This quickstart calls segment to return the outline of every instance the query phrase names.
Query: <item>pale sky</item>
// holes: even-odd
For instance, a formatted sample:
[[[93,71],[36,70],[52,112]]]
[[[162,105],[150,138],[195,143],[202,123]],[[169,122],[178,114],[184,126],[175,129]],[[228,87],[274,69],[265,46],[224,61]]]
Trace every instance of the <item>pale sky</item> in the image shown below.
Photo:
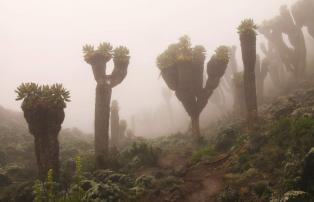
[[[113,46],[124,45],[130,49],[131,58],[127,77],[120,85],[113,89],[113,98],[119,101],[121,108],[121,116],[128,118],[138,111],[145,109],[153,110],[159,106],[162,101],[161,94],[161,88],[165,85],[159,77],[159,71],[155,65],[156,58],[169,44],[177,41],[179,37],[185,34],[190,36],[193,44],[200,44],[206,47],[209,57],[218,45],[238,45],[238,37],[236,28],[243,19],[249,17],[259,23],[278,14],[279,7],[283,4],[291,4],[296,0],[153,0],[117,0],[113,1],[105,0],[29,0],[25,1],[11,0],[0,0],[0,105],[10,109],[20,110],[20,102],[16,102],[14,90],[21,82],[56,83],[63,83],[65,87],[71,91],[72,102],[68,104],[66,111],[66,119],[64,125],[68,127],[76,126],[86,131],[91,132],[93,128],[94,112],[95,83],[90,66],[83,61],[81,46],[87,43],[96,45],[100,42],[110,42]]]

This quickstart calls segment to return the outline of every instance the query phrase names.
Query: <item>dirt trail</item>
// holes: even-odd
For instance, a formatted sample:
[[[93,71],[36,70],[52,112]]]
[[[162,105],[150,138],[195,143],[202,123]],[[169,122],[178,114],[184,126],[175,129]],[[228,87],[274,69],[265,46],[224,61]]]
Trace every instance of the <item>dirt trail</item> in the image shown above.
[[[230,158],[233,154],[229,153],[220,155],[208,161],[204,161],[194,166],[188,166],[187,162],[187,158],[183,156],[175,154],[169,154],[160,159],[158,163],[160,170],[166,170],[181,169],[181,178],[184,182],[182,186],[177,190],[172,193],[163,196],[159,196],[156,200],[151,200],[151,202],[159,202],[163,201],[172,202],[214,202],[217,194],[224,188],[223,177],[226,172],[225,168],[227,168],[231,158]],[[179,192],[180,197],[177,197]]]
[[[205,165],[203,165],[190,172],[189,171],[185,177],[184,178],[185,183],[186,181],[186,185],[185,189],[187,194],[186,194],[184,202],[209,202],[214,201],[216,194],[220,192],[219,191],[223,189],[222,177],[224,172],[220,170],[217,170],[214,168],[209,167]]]
[[[217,194],[224,188],[223,183],[223,178],[225,171],[225,164],[227,163],[230,156],[229,154],[218,156],[218,157],[209,162],[204,162],[196,166],[189,169],[184,177],[184,181],[187,182],[185,187],[186,193],[190,194],[186,194],[184,202],[210,202],[214,201]]]

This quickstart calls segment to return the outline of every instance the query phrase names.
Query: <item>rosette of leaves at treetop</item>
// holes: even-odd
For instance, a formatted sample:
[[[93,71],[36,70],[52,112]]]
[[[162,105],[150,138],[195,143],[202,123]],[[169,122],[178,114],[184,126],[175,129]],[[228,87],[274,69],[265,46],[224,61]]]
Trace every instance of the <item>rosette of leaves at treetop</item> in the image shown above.
[[[241,47],[242,53],[242,57],[245,71],[249,71],[254,72],[255,63],[256,59],[256,37],[257,33],[256,32],[257,26],[252,19],[245,19],[247,20],[243,20],[238,28],[238,32],[240,36]]]
[[[102,43],[100,43],[97,49],[98,50],[94,50],[94,46],[90,45],[86,44],[88,45],[83,46],[83,52],[85,61],[90,64],[94,62],[99,60],[105,62],[105,63],[111,60],[113,52],[112,54],[112,52],[113,48],[110,43],[104,42]]]
[[[63,84],[54,84],[50,86],[48,85],[40,85],[33,83],[23,83],[14,91],[18,94],[16,100],[23,100],[22,107],[23,110],[30,109],[35,109],[39,107],[42,108],[49,108],[62,109],[66,107],[66,102],[70,102],[70,93],[61,85]]]
[[[161,71],[161,75],[170,89],[176,90],[179,84],[180,83],[185,82],[181,79],[186,80],[180,76],[186,75],[190,77],[190,79],[197,79],[199,84],[203,82],[203,78],[199,78],[203,73],[203,67],[205,59],[205,55],[206,51],[204,47],[199,45],[194,47],[192,47],[190,39],[187,35],[180,38],[178,43],[173,44],[169,45],[167,49],[163,53],[159,55],[156,62],[158,67]],[[183,68],[190,72],[183,73]],[[181,73],[177,72],[180,71]]]
[[[193,48],[189,37],[185,35],[179,39],[179,42],[174,44],[169,45],[167,49],[161,54],[158,56],[157,61],[157,65],[160,70],[173,67],[181,61],[187,61],[191,62],[196,61],[200,61],[205,60],[205,55],[206,51],[204,47],[199,45],[198,45]]]
[[[226,69],[227,65],[229,61],[229,48],[226,46],[219,46],[215,51],[215,53],[210,60],[207,65],[207,72],[209,77],[215,77],[220,78],[224,73]]]
[[[252,34],[256,35],[256,31],[254,31],[258,28],[257,26],[254,22],[253,19],[246,19],[242,21],[240,25],[239,25],[237,29],[238,29],[238,33],[241,34],[247,34],[251,35]]]
[[[129,63],[130,55],[129,57],[129,52],[128,48],[127,48],[123,46],[118,46],[120,47],[115,48],[113,52],[113,59],[114,63],[121,64],[127,64]]]

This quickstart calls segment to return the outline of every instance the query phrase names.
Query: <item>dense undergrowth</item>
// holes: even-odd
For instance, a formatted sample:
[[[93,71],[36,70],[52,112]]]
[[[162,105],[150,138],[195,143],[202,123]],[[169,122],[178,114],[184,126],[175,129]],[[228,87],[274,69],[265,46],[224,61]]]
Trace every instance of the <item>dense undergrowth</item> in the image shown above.
[[[112,150],[109,170],[95,170],[94,165],[92,138],[77,129],[64,129],[60,135],[60,145],[61,175],[58,183],[50,173],[44,183],[36,180],[36,166],[33,148],[33,137],[27,133],[27,128],[19,114],[12,114],[7,119],[7,112],[0,114],[0,138],[2,146],[0,152],[0,201],[35,201],[39,202],[46,201],[62,202],[81,201],[113,201],[129,202],[136,201],[183,201],[186,183],[183,176],[188,172],[204,164],[214,162],[222,156],[226,158],[227,164],[222,164],[224,189],[216,196],[217,201],[280,201],[284,196],[301,194],[304,198],[314,196],[314,179],[311,160],[314,154],[314,118],[313,101],[314,91],[310,89],[292,95],[264,108],[261,114],[260,126],[252,134],[247,131],[242,121],[231,119],[217,122],[214,127],[210,127],[204,134],[203,138],[197,145],[188,134],[174,134],[169,136],[152,139],[134,138],[120,151]]]

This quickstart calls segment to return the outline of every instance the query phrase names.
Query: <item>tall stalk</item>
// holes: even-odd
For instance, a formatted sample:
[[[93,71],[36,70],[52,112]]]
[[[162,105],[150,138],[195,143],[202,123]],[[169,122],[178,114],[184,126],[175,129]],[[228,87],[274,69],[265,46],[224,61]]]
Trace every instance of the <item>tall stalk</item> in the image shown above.
[[[252,19],[247,19],[243,21],[239,27],[238,26],[238,31],[240,38],[242,54],[243,63],[244,67],[244,90],[247,113],[247,117],[248,127],[251,128],[257,123],[258,113],[257,105],[256,84],[255,74],[256,52],[256,31],[257,27],[254,23]]]

